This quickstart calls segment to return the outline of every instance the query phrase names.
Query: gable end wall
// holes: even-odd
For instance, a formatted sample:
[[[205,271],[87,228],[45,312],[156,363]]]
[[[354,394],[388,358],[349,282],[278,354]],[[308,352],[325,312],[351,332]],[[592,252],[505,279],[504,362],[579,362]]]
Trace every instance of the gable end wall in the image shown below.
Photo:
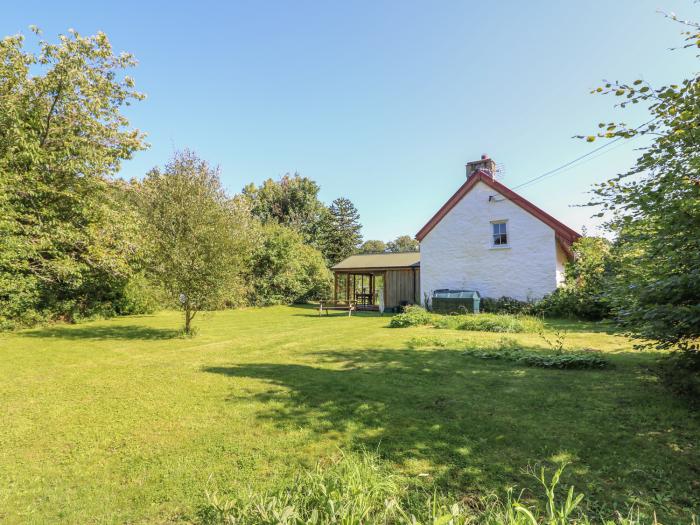
[[[526,211],[479,181],[421,241],[421,291],[429,296],[433,290],[444,288],[478,290],[483,298],[507,296],[522,300],[540,298],[557,287],[557,249],[554,230]],[[507,220],[508,226],[509,248],[492,248],[491,221]],[[489,201],[489,196],[494,196],[495,200]]]

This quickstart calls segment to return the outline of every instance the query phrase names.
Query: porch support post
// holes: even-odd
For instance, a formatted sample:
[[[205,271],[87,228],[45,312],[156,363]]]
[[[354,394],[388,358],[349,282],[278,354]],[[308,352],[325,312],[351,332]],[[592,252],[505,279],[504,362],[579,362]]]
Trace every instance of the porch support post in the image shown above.
[[[334,302],[338,302],[338,280],[339,276],[337,272],[334,272]]]

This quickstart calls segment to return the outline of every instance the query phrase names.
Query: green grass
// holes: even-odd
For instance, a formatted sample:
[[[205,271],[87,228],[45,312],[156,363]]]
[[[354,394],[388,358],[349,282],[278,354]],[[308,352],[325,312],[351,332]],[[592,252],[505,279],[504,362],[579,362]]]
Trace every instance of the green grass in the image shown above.
[[[404,312],[393,316],[389,326],[393,328],[401,328],[421,326],[431,326],[435,328],[470,331],[500,332],[504,333],[537,332],[543,329],[543,323],[540,319],[530,316],[484,313],[478,315],[470,314],[454,314],[448,315],[431,313],[418,306],[408,306]]]
[[[614,366],[603,370],[554,370],[534,368],[507,361],[477,359],[464,355],[457,341],[494,346],[503,334],[418,328],[387,329],[389,319],[367,314],[318,317],[313,309],[276,307],[205,314],[198,319],[199,335],[192,339],[177,338],[181,317],[171,312],[0,335],[0,523],[98,523],[196,521],[212,487],[231,494],[249,487],[266,492],[291,481],[300,468],[312,468],[318,460],[344,450],[375,449],[397,473],[415,481],[438,486],[457,497],[503,491],[511,485],[536,489],[527,467],[571,461],[562,482],[586,493],[587,511],[608,513],[639,502],[646,513],[653,507],[664,523],[689,522],[690,511],[700,511],[700,422],[697,415],[662,386],[653,373],[656,354],[633,352],[629,340],[616,336],[607,325],[586,323],[550,323],[550,327],[567,328],[566,348],[602,350]],[[544,346],[537,333],[509,334],[530,352]],[[409,340],[438,335],[443,346],[408,349]]]

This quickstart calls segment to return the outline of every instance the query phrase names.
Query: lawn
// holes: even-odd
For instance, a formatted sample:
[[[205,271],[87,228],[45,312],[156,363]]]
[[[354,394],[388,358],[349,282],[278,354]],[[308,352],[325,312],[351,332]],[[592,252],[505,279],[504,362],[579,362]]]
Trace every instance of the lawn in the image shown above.
[[[181,318],[175,311],[0,335],[0,522],[98,523],[196,521],[208,488],[232,493],[245,488],[268,489],[288,480],[300,466],[306,467],[341,450],[374,449],[400,472],[425,484],[436,483],[456,496],[536,486],[526,468],[571,461],[563,479],[585,493],[589,510],[610,512],[640,502],[653,506],[665,524],[689,521],[690,512],[700,513],[700,419],[683,401],[673,397],[654,376],[655,354],[632,351],[630,342],[601,325],[565,322],[548,324],[569,330],[568,348],[595,348],[608,354],[614,367],[602,370],[555,370],[532,368],[511,362],[480,359],[462,354],[459,340],[493,345],[503,334],[417,328],[387,329],[389,318],[368,314],[318,317],[313,310],[299,306],[207,313],[198,318],[199,334],[191,340],[177,337]],[[529,349],[544,346],[537,333],[508,334]],[[438,348],[408,348],[410,339],[438,337],[444,341]]]

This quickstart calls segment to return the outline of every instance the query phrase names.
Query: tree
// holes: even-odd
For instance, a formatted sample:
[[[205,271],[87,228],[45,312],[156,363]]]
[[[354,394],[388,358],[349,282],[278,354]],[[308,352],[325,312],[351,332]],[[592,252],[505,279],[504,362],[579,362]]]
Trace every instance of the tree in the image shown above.
[[[287,173],[277,181],[269,179],[257,187],[252,182],[243,189],[243,196],[249,201],[252,214],[264,224],[274,222],[291,228],[300,233],[306,242],[315,246],[320,247],[319,231],[325,212],[325,207],[318,197],[319,187],[317,183],[296,173],[292,176]]]
[[[348,198],[336,198],[328,208],[328,213],[322,228],[324,253],[330,265],[337,263],[356,252],[362,240],[360,218],[359,214],[353,203]]]
[[[122,72],[136,64],[129,53],[114,54],[104,32],[87,38],[71,31],[56,44],[40,41],[36,53],[24,51],[24,36],[9,36],[0,41],[0,307],[1,317],[26,323],[48,316],[70,319],[101,310],[113,292],[112,285],[123,286],[134,245],[127,209],[121,221],[114,223],[113,194],[108,178],[119,170],[121,162],[145,147],[143,134],[130,126],[121,109],[144,96],[134,90],[134,81]]]
[[[147,230],[152,249],[150,269],[173,299],[179,302],[184,312],[184,332],[192,334],[191,323],[198,311],[220,307],[223,303],[228,289],[241,269],[241,262],[247,250],[246,228],[235,220],[236,214],[220,184],[219,171],[188,150],[175,154],[164,170],[154,169],[147,174],[142,186],[141,202]]]
[[[250,299],[250,303],[262,306],[273,304],[286,304],[327,297],[330,291],[331,277],[323,256],[319,251],[305,243],[301,235],[290,228],[274,223],[261,226],[259,238],[252,255],[250,279],[252,283]]]
[[[592,205],[599,205],[608,217],[607,228],[616,235],[614,250],[618,265],[610,294],[620,323],[634,336],[652,342],[658,347],[678,349],[692,357],[700,368],[700,180],[700,77],[696,75],[679,83],[656,88],[644,81],[608,83],[594,92],[619,96],[623,108],[631,104],[646,104],[652,118],[643,125],[633,128],[624,124],[602,123],[597,137],[626,139],[638,136],[649,136],[652,140],[631,170],[595,187]],[[670,17],[688,27],[686,47],[700,46],[700,25]],[[593,142],[597,136],[591,135],[585,139]]]
[[[407,235],[403,235],[398,237],[393,241],[389,241],[387,244],[387,250],[392,253],[403,252],[415,252],[419,251],[419,245],[418,241],[411,237]]]
[[[385,243],[380,240],[367,240],[361,245],[359,249],[359,253],[367,254],[374,253],[381,253],[385,252],[387,248]]]
[[[571,317],[597,321],[610,316],[610,299],[607,292],[614,267],[614,260],[612,255],[611,242],[604,238],[583,236],[572,245],[573,260],[566,265],[565,278],[565,283],[537,305],[537,309],[549,316],[560,317]]]

